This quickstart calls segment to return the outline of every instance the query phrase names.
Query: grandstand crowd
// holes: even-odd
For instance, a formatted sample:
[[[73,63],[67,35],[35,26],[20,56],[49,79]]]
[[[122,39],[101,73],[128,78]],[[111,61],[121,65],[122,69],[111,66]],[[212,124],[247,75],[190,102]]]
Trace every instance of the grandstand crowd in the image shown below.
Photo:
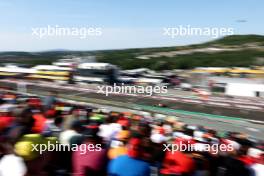
[[[92,176],[146,176],[153,175],[176,176],[264,176],[264,143],[246,134],[234,132],[219,132],[204,126],[183,124],[178,117],[147,113],[115,112],[108,109],[100,109],[84,105],[78,105],[62,101],[56,98],[56,93],[52,92],[46,97],[29,96],[7,92],[0,92],[0,176]],[[45,151],[41,153],[35,149],[38,144],[59,144],[67,146],[62,150]],[[192,144],[194,148],[183,150],[169,150],[164,147],[169,144]],[[215,145],[223,144],[231,146],[227,152],[220,149],[216,152],[205,147]],[[83,146],[88,146],[86,152],[83,151]]]

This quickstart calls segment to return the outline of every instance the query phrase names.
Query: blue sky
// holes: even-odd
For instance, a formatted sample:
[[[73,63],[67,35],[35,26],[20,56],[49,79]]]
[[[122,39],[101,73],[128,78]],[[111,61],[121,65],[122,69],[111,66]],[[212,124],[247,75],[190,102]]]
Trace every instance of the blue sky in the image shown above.
[[[163,27],[173,27],[190,25],[193,27],[218,27],[233,28],[236,34],[264,34],[264,15],[263,11],[264,7],[264,1],[262,0],[173,0],[110,0],[8,0],[0,0],[0,51],[37,51],[55,49],[90,50],[122,48],[149,47],[164,46],[183,45],[211,40],[213,38],[206,36],[193,36],[172,38],[163,35]],[[102,28],[103,35],[99,37],[91,37],[83,39],[68,37],[49,37],[40,39],[32,35],[32,28],[46,27],[47,25],[65,27],[98,27]],[[247,20],[243,22],[238,22],[238,20]]]

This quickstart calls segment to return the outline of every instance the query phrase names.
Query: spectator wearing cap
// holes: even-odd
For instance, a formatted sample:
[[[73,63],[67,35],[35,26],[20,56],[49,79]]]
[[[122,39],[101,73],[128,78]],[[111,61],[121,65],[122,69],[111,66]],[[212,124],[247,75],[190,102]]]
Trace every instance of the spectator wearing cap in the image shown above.
[[[128,150],[128,154],[120,156],[115,159],[113,159],[110,163],[108,167],[108,175],[113,176],[117,176],[115,175],[122,176],[149,176],[150,174],[150,164],[146,162],[141,159],[142,148],[141,144],[142,142],[140,138],[131,138],[129,141],[127,146]]]
[[[34,132],[32,132],[32,128],[33,126],[35,121],[33,117],[33,114],[30,108],[24,107],[14,109],[12,113],[14,117],[14,121],[13,122],[6,131],[6,133],[7,137],[11,139],[14,143],[15,142],[21,137],[25,134],[29,134]]]
[[[27,101],[28,106],[32,108],[33,109],[41,109],[42,105],[42,102],[40,98],[34,97],[33,98],[29,98]]]
[[[57,93],[55,92],[49,92],[49,95],[44,98],[43,103],[44,107],[46,110],[51,109],[53,105],[57,102],[56,97]]]
[[[90,175],[103,176],[106,174],[107,158],[107,151],[104,147],[101,141],[102,141],[97,135],[98,130],[98,126],[90,125],[92,126],[88,126],[84,133],[84,139],[83,144],[79,145],[76,151],[73,152],[72,160],[73,168],[73,175],[80,176]],[[83,149],[85,145],[85,152]]]
[[[15,104],[16,102],[16,98],[18,97],[14,94],[9,92],[9,93],[4,94],[3,96],[3,100],[7,103],[11,104]]]
[[[156,129],[152,130],[152,134],[151,134],[150,138],[153,143],[163,143],[167,141],[167,139],[165,135],[165,131],[164,128],[158,126]]]
[[[46,136],[50,136],[59,137],[59,136],[63,129],[62,128],[63,118],[61,117],[55,117],[57,118],[50,120],[47,124],[46,122],[45,128],[43,132],[43,135]]]
[[[189,152],[190,151],[180,151],[180,149],[177,151],[166,151],[165,157],[163,163],[162,168],[160,171],[161,174],[166,175],[190,175],[194,173],[195,167],[195,163]],[[186,145],[190,144],[190,140],[188,140],[181,138],[177,138],[173,144],[177,145],[178,147],[182,145],[182,144]]]
[[[111,114],[106,120],[105,123],[104,123],[99,126],[99,130],[98,135],[103,138],[104,142],[105,141],[108,145],[109,143],[115,135],[119,133],[122,129],[122,125],[116,122],[117,114],[113,114],[112,112],[112,116]]]
[[[80,135],[80,133],[82,129],[82,125],[80,121],[76,120],[72,122],[71,127],[71,128],[60,133],[59,140],[61,144],[65,144],[69,145],[70,143],[70,141],[72,137]]]
[[[81,137],[81,133],[83,129],[82,123],[78,120],[75,120],[71,123],[70,128],[63,131],[59,134],[59,143],[67,147],[68,150],[69,151],[61,151],[59,152],[60,164],[59,162],[61,169],[66,171],[64,172],[71,172],[72,170],[72,152],[68,147],[71,147],[73,143],[74,144],[79,143],[77,144],[81,143],[79,142],[82,136]]]
[[[127,150],[126,146],[130,133],[128,130],[123,130],[121,131],[116,135],[115,140],[112,140],[109,151],[108,152],[108,156],[110,160],[117,158],[119,156],[127,154]]]

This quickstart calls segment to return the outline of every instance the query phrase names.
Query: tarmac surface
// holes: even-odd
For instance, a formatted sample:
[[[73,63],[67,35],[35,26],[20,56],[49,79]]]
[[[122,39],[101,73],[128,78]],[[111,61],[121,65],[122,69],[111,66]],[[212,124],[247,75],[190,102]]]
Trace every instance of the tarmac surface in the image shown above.
[[[187,92],[176,90],[171,91],[165,95],[156,95],[152,96],[140,95],[132,95],[112,94],[108,96],[104,94],[97,93],[98,91],[94,85],[84,87],[68,85],[57,85],[53,83],[37,83],[27,82],[27,92],[38,95],[47,95],[49,91],[55,91],[58,93],[58,97],[68,100],[73,100],[77,102],[85,102],[91,105],[116,111],[146,111],[152,113],[171,115],[175,115],[182,121],[188,124],[195,125],[201,125],[209,127],[218,131],[233,131],[246,133],[255,138],[264,140],[264,117],[263,119],[264,111],[261,109],[235,107],[236,105],[240,105],[241,103],[246,106],[255,106],[262,107],[262,104],[251,105],[262,101],[261,100],[236,98],[216,97],[211,97],[209,100],[205,101],[201,99],[197,96]],[[17,81],[12,81],[0,80],[0,87],[7,87],[17,90]],[[207,103],[211,101],[210,99],[216,100],[221,103],[232,103],[233,107],[227,106],[223,106]],[[157,107],[158,102],[168,106],[165,108]]]

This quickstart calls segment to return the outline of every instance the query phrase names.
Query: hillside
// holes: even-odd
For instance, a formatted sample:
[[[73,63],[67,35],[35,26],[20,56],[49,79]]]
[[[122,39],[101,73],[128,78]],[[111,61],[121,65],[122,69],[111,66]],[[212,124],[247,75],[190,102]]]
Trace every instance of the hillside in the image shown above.
[[[40,64],[49,64],[57,59],[92,55],[96,55],[98,62],[108,62],[119,66],[124,69],[131,69],[145,67],[156,70],[175,69],[187,69],[199,66],[217,66],[221,67],[230,66],[243,66],[247,67],[251,65],[264,65],[264,36],[256,35],[232,35],[234,36],[229,36],[216,40],[200,44],[184,46],[170,47],[145,48],[133,49],[115,50],[93,51],[60,51],[38,52],[0,52],[0,63],[15,62],[33,65]]]

